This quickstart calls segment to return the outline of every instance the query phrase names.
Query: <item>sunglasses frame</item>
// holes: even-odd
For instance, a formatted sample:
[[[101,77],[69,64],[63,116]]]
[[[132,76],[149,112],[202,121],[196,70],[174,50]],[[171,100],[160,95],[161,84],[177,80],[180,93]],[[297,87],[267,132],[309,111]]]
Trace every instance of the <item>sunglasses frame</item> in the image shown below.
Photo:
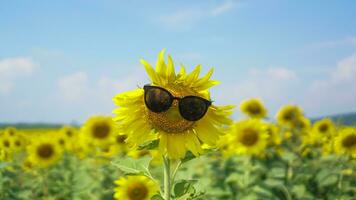
[[[156,112],[151,110],[150,111],[157,113],[165,112],[171,108],[174,101],[175,100],[179,101],[178,102],[178,106],[179,110],[181,116],[185,119],[182,114],[181,110],[181,106],[180,102],[186,98],[196,98],[202,100],[202,102],[204,102],[206,106],[206,108],[204,112],[200,118],[193,121],[197,121],[204,117],[209,108],[212,104],[212,101],[206,99],[198,96],[190,95],[182,97],[176,97],[171,94],[167,89],[157,86],[148,85],[144,85],[143,90],[144,88],[145,93],[144,96],[144,100],[147,108],[149,109],[146,99],[146,90],[150,88],[160,89],[160,90],[164,91],[169,95],[170,99],[170,104],[169,108],[168,109],[160,112]],[[186,120],[191,121],[191,120],[186,119]]]

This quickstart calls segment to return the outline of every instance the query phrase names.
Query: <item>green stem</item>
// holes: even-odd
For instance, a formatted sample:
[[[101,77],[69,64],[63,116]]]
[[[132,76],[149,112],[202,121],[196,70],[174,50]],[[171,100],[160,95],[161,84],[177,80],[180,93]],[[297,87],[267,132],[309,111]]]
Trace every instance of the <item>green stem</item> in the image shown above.
[[[166,200],[170,200],[171,198],[171,180],[170,163],[170,159],[166,157],[162,158],[164,159],[164,199]]]
[[[174,170],[172,174],[172,182],[174,182],[176,175],[179,169],[182,164],[181,159],[177,164],[175,169]]]

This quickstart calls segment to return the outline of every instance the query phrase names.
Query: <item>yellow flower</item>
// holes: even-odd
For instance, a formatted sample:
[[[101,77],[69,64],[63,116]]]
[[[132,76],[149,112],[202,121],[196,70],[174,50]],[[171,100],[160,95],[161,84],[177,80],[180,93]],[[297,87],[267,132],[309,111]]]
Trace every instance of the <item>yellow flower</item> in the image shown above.
[[[297,121],[303,114],[302,110],[297,106],[291,105],[285,105],[287,106],[283,106],[278,112],[276,118],[277,118],[277,122],[287,127],[292,128],[295,126]]]
[[[282,142],[282,138],[280,133],[280,129],[277,125],[273,124],[267,124],[265,130],[266,128],[266,131],[269,137],[268,138],[268,144],[272,146],[276,145],[280,145]]]
[[[58,131],[62,134],[66,136],[66,137],[71,139],[76,138],[77,134],[78,134],[78,130],[76,128],[69,126],[65,126],[63,127]]]
[[[311,124],[310,120],[307,117],[301,116],[295,121],[295,126],[296,130],[300,132],[301,134],[305,134],[309,133],[309,132],[311,128]]]
[[[333,135],[334,135],[334,130],[335,132],[334,125],[331,119],[327,118],[320,120],[314,123],[312,130],[312,135],[314,138],[321,139],[325,139]]]
[[[17,134],[17,129],[13,127],[9,127],[4,130],[4,136],[7,137],[5,136],[10,137],[15,137]]]
[[[63,150],[71,150],[72,148],[72,143],[71,138],[66,135],[66,132],[58,131],[60,132],[57,132],[55,136],[53,138],[59,147]]]
[[[109,145],[113,140],[114,139],[114,135],[116,132],[116,127],[111,117],[101,116],[95,116],[88,119],[83,126],[82,129],[81,135],[84,140],[90,145],[100,146],[100,147]]]
[[[355,128],[348,127],[348,128],[341,129],[339,134],[334,140],[334,144],[336,153],[341,154],[348,154],[355,158],[356,158],[356,132]]]
[[[246,120],[240,121],[234,124],[229,135],[228,141],[229,145],[228,147],[229,151],[234,152],[238,154],[257,155],[262,155],[266,147],[268,140],[268,134],[265,127],[265,124],[259,120],[255,119]]]
[[[62,155],[62,151],[58,145],[55,141],[53,141],[51,137],[44,137],[46,138],[41,138],[34,140],[28,148],[27,153],[28,151],[28,158],[33,164],[37,166],[46,168],[47,167],[54,164],[61,156]]]
[[[208,89],[218,83],[218,81],[209,80],[214,70],[210,70],[205,76],[199,78],[201,66],[197,66],[190,74],[186,73],[184,66],[181,66],[180,72],[176,74],[173,62],[169,55],[167,65],[164,60],[164,50],[159,55],[155,71],[147,61],[141,60],[152,82],[150,86],[158,86],[159,88],[150,87],[154,93],[150,93],[145,97],[145,89],[138,89],[120,94],[114,97],[114,103],[120,107],[113,111],[117,115],[114,119],[120,127],[120,131],[128,134],[127,142],[130,146],[135,147],[148,141],[159,139],[159,148],[161,153],[175,159],[183,158],[188,150],[197,155],[202,152],[201,146],[201,142],[211,145],[215,145],[220,135],[222,135],[225,127],[231,123],[229,117],[232,113],[232,106],[220,106],[201,104],[210,101]],[[154,101],[150,110],[147,106],[147,100]],[[191,101],[187,103],[182,107],[182,97]],[[152,111],[153,106],[159,110]],[[167,107],[161,107],[162,103]],[[190,106],[191,109],[183,109]],[[194,98],[188,98],[194,96]]]
[[[240,110],[245,114],[250,117],[255,118],[265,118],[267,115],[267,110],[260,99],[256,98],[251,98],[253,99],[244,100],[240,105]]]
[[[122,177],[114,182],[117,186],[115,190],[114,198],[118,200],[150,200],[152,196],[154,196],[158,191],[158,186],[155,182],[148,178],[144,176],[130,176],[126,177]]]

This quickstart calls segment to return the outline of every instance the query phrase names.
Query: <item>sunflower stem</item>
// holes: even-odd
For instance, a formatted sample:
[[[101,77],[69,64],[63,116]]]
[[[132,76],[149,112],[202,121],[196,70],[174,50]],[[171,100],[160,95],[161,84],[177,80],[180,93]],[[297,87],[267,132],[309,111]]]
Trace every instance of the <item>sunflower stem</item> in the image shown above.
[[[171,200],[171,180],[170,163],[170,159],[167,157],[162,158],[164,159],[164,199],[167,200]]]

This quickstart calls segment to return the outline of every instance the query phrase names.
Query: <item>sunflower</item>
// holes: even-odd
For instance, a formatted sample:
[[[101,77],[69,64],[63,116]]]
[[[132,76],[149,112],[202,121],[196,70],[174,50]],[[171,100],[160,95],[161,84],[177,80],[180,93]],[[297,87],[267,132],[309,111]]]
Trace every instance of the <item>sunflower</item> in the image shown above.
[[[159,189],[157,184],[155,182],[148,178],[144,176],[130,176],[126,177],[122,177],[114,182],[117,186],[115,190],[114,198],[118,200],[150,200],[152,196],[156,195]]]
[[[355,158],[356,158],[356,132],[355,128],[348,127],[341,130],[337,137],[335,137],[334,142],[334,146],[336,153],[341,154],[348,154]]]
[[[273,124],[267,124],[265,128],[266,131],[268,135],[268,144],[271,146],[280,145],[282,142],[282,138],[280,133],[280,129],[277,125]]]
[[[84,139],[90,145],[100,146],[100,147],[109,145],[113,140],[116,129],[115,125],[111,117],[103,116],[96,116],[89,118],[85,123],[82,128],[82,135],[81,135]]]
[[[70,139],[74,139],[77,135],[78,131],[76,128],[69,126],[63,126],[59,131],[60,133],[64,135],[68,138]]]
[[[245,120],[237,122],[232,126],[231,131],[228,135],[229,151],[239,154],[254,155],[261,155],[265,149],[268,142],[268,133],[265,126],[266,126],[262,121],[255,119],[248,119],[250,120]]]
[[[4,132],[4,136],[13,137],[15,137],[17,134],[17,129],[13,127],[9,127],[5,129]]]
[[[145,90],[141,88],[116,95],[113,99],[118,108],[113,111],[117,115],[114,119],[117,123],[121,131],[128,134],[127,143],[134,148],[139,145],[152,140],[159,139],[159,149],[162,154],[174,159],[183,158],[189,149],[194,155],[198,155],[202,152],[201,145],[203,143],[211,145],[215,145],[220,135],[222,135],[226,126],[233,122],[228,118],[232,113],[233,106],[220,106],[210,105],[205,107],[206,112],[197,119],[193,119],[190,114],[194,114],[191,109],[181,109],[180,104],[177,99],[194,96],[195,100],[200,99],[210,100],[209,88],[220,83],[210,79],[213,72],[212,68],[205,76],[198,78],[202,67],[199,65],[190,73],[186,73],[185,67],[182,65],[180,71],[176,74],[172,59],[169,55],[167,65],[164,60],[164,51],[161,51],[158,57],[155,71],[147,61],[141,60],[152,82],[149,86],[164,88],[159,92],[153,95],[160,95],[163,89],[165,94],[170,93],[174,98],[170,106],[165,110],[161,112],[154,112],[146,106]],[[190,105],[195,106],[195,102],[192,101]],[[188,114],[183,118],[182,113]]]
[[[48,137],[44,138],[41,138],[32,142],[28,147],[28,158],[33,164],[37,166],[46,168],[53,164],[61,157],[62,153],[62,151],[57,143]]]
[[[250,98],[252,99],[244,100],[240,105],[240,110],[245,114],[250,117],[255,118],[265,118],[267,115],[267,110],[260,99],[256,98]]]
[[[276,118],[277,118],[277,122],[280,123],[280,124],[290,128],[294,128],[296,125],[298,121],[303,115],[303,111],[298,106],[292,105],[285,105],[287,106],[283,106],[278,112]]]
[[[0,148],[8,151],[11,150],[12,150],[13,144],[12,139],[4,135],[1,137],[0,138]]]
[[[334,135],[334,132],[335,128],[333,123],[331,119],[327,118],[325,118],[323,119],[318,121],[313,125],[312,132],[312,136],[317,139],[324,139],[328,138],[333,135]]]
[[[71,138],[67,136],[66,132],[60,131],[58,132],[57,132],[55,136],[54,135],[53,139],[62,150],[71,150],[72,148],[72,143]]]

